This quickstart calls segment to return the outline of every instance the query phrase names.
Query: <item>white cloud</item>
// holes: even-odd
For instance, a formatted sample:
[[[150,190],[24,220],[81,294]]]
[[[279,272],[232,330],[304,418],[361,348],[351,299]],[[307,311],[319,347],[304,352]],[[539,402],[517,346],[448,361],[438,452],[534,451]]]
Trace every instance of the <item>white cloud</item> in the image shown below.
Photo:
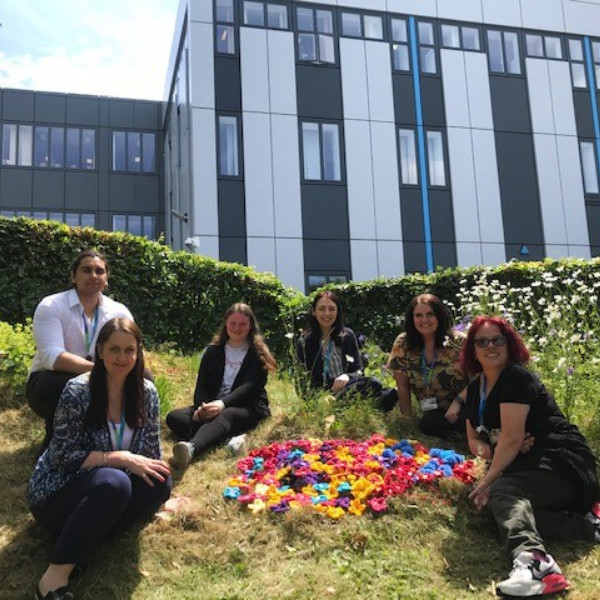
[[[178,0],[93,0],[86,2],[67,0],[44,2],[37,0],[4,0],[0,9],[0,21],[4,22],[0,34],[0,87],[149,99],[161,99],[164,85]]]

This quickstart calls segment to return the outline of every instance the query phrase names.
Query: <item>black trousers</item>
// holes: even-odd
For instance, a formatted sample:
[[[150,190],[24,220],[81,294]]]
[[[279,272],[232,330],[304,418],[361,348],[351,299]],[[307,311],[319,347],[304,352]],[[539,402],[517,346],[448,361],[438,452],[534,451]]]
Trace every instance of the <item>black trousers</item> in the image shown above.
[[[192,416],[196,409],[194,406],[178,409],[170,412],[166,418],[167,425],[180,441],[189,441],[194,445],[196,456],[220,444],[229,438],[246,432],[256,427],[265,417],[252,407],[225,407],[218,416],[209,421],[202,423],[193,420]]]

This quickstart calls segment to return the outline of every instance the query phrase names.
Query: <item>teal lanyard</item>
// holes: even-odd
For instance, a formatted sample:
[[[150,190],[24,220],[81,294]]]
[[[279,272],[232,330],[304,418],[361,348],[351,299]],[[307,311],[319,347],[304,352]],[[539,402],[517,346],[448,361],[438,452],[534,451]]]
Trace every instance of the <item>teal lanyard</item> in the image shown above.
[[[487,399],[487,379],[483,372],[480,376],[480,400],[478,410],[479,427],[484,427],[483,418],[484,412]]]
[[[109,418],[110,425],[112,426],[116,443],[117,450],[122,450],[124,433],[126,421],[125,418],[125,410],[123,405],[121,416],[121,421],[118,426]],[[111,440],[111,446],[112,444],[112,438]],[[114,446],[112,450],[115,450]]]
[[[330,361],[332,350],[332,345],[333,343],[331,339],[329,341],[326,352],[323,359],[323,377],[324,381],[327,381],[330,369]]]
[[[97,304],[95,311],[92,324],[92,328],[91,337],[88,328],[88,324],[86,316],[84,311],[82,314],[84,329],[85,341],[87,352],[86,359],[91,361],[91,348],[94,338],[96,334],[98,323],[98,316],[99,308]]]
[[[433,371],[436,365],[437,361],[437,353],[435,349],[434,350],[433,358],[432,362],[428,364],[426,358],[425,354],[425,350],[423,347],[421,355],[421,369],[424,381],[427,388],[427,394],[429,395],[430,384],[433,375]]]

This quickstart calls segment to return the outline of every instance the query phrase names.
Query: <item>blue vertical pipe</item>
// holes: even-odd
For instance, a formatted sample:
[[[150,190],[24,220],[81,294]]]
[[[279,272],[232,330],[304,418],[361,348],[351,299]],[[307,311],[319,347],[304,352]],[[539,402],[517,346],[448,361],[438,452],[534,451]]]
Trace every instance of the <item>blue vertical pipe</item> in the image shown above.
[[[585,61],[588,78],[588,84],[590,95],[590,100],[594,131],[596,146],[596,155],[598,166],[598,173],[600,179],[600,122],[596,92],[597,86],[596,81],[594,64],[591,44],[589,36],[585,36],[583,42],[584,40]]]

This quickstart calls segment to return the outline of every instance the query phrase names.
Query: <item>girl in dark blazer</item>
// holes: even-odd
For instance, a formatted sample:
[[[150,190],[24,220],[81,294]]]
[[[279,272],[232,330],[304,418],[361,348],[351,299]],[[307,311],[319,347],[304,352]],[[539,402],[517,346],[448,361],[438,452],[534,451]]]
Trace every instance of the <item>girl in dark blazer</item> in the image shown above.
[[[253,429],[264,419],[270,416],[267,394],[265,390],[268,372],[276,370],[276,363],[264,340],[253,312],[247,304],[236,303],[226,311],[222,324],[202,357],[192,406],[171,411],[166,418],[167,424],[180,441],[173,448],[173,463],[180,468],[184,468],[196,457],[232,437]]]

